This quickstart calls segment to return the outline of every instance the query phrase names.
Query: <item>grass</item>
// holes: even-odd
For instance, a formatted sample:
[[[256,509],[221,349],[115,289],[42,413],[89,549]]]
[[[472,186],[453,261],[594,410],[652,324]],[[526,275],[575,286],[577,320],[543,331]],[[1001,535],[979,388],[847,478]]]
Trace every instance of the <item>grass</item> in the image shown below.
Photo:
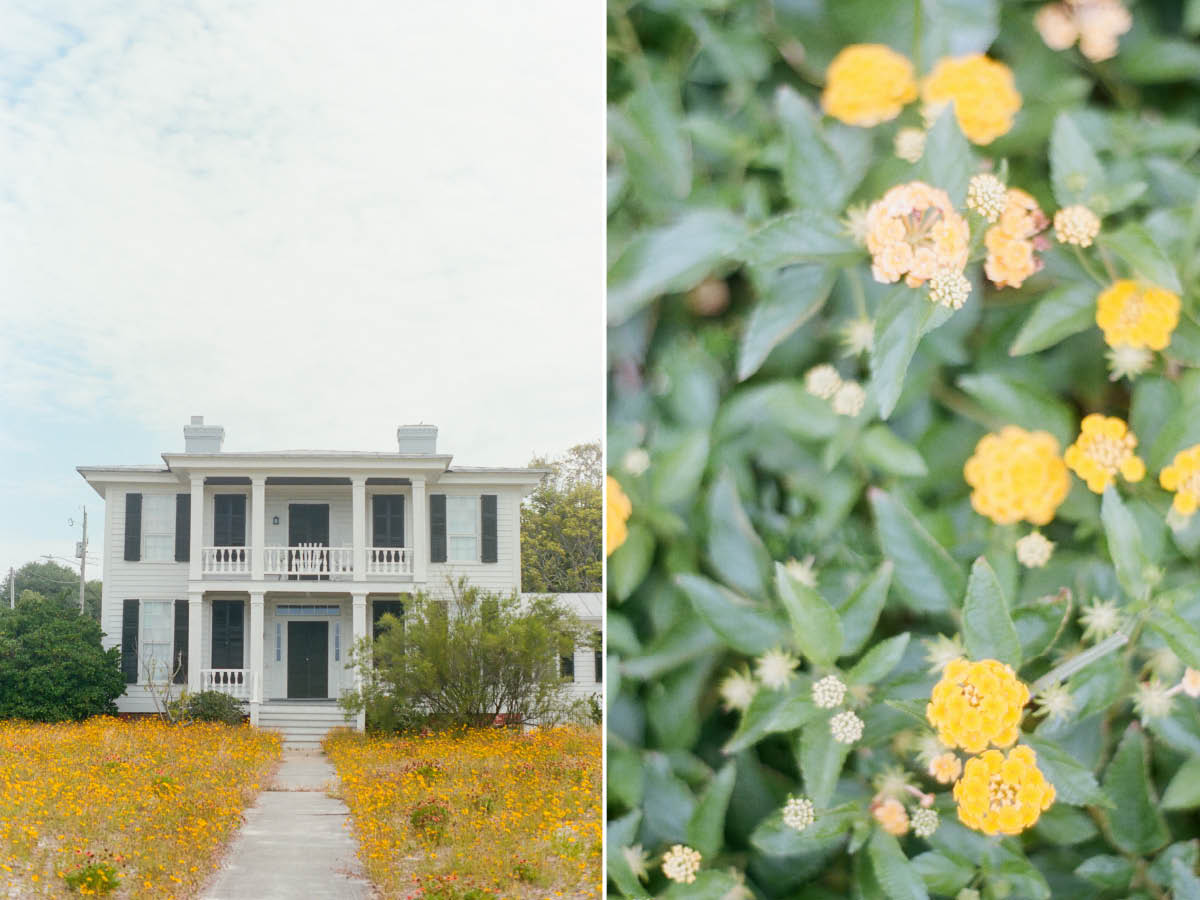
[[[103,894],[110,897],[186,898],[196,893],[219,863],[222,847],[241,823],[243,808],[251,802],[280,756],[278,736],[244,727],[209,724],[170,726],[154,718],[129,722],[100,716],[79,724],[46,724],[0,721],[0,887],[0,897],[61,897]]]
[[[599,729],[563,728],[524,734],[498,729],[464,729],[434,734],[384,737],[337,731],[325,740],[325,748],[341,779],[340,793],[350,808],[364,866],[385,897],[430,900],[494,900],[498,898],[599,898],[601,894],[601,743]]]

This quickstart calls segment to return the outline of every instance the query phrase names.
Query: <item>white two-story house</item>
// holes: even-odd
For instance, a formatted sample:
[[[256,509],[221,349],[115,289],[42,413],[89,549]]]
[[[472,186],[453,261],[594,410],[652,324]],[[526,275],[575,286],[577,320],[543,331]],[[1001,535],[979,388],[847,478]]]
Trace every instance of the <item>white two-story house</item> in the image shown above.
[[[356,677],[347,664],[351,647],[386,613],[402,614],[405,597],[419,591],[436,594],[461,576],[483,589],[507,592],[521,589],[520,504],[546,473],[544,469],[455,467],[438,449],[435,425],[400,426],[396,452],[223,452],[224,430],[195,417],[184,429],[184,451],[163,453],[161,466],[87,466],[77,469],[105,501],[102,624],[107,646],[120,646],[127,688],[117,707],[124,712],[155,711],[153,686],[169,676],[192,692],[214,688],[247,700],[252,723],[279,727],[302,743],[307,721],[314,739],[343,717],[335,701]],[[584,670],[591,651],[579,648]]]

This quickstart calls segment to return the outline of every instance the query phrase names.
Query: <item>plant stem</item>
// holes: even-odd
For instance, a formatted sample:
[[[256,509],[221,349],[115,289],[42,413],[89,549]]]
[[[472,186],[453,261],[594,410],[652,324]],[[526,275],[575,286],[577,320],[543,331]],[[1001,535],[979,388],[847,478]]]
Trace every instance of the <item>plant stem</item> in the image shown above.
[[[1075,254],[1080,264],[1088,275],[1100,286],[1105,286],[1108,282],[1101,279],[1078,245],[1072,245]]]
[[[848,275],[856,310],[860,318],[865,319],[869,319],[869,315],[866,303],[865,294],[859,273],[855,268],[848,268],[846,271]]]
[[[952,411],[974,421],[990,431],[1000,431],[1006,423],[993,416],[964,394],[940,381],[935,381],[931,386],[931,392],[935,399]]]
[[[1054,668],[1037,680],[1031,687],[1031,693],[1038,693],[1048,687],[1064,680],[1096,660],[1125,645],[1130,639],[1126,632],[1119,631],[1077,656],[1067,660]]]

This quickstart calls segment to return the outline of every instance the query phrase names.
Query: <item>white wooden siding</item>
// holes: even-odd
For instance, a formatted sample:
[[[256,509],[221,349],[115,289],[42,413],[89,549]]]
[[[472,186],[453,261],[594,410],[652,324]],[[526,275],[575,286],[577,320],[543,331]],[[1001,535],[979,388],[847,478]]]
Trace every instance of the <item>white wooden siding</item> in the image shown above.
[[[429,563],[427,571],[427,591],[434,596],[449,596],[449,583],[465,576],[472,585],[488,591],[506,593],[520,590],[519,525],[521,490],[511,488],[497,488],[492,490],[475,488],[443,488],[435,484],[428,493],[479,498],[483,494],[497,495],[497,563],[450,561],[443,563]],[[482,552],[481,522],[477,551]],[[429,547],[423,549],[428,560]]]

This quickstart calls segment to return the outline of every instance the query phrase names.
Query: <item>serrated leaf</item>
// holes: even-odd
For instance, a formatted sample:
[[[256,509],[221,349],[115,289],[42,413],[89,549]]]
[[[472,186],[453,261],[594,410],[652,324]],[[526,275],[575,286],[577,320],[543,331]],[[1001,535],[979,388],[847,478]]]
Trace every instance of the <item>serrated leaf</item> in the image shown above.
[[[775,104],[784,135],[784,155],[783,180],[785,190],[794,207],[815,206],[840,215],[863,174],[863,170],[853,158],[843,158],[831,145],[821,129],[820,115],[810,102],[789,87],[785,86],[776,91]]]
[[[968,656],[973,660],[996,659],[1018,669],[1021,661],[1021,645],[997,576],[985,558],[981,555],[975,561],[970,572],[962,612],[962,630]]]
[[[888,493],[878,489],[871,489],[868,494],[874,517],[880,545],[884,553],[895,565],[895,579],[898,587],[912,608],[921,612],[944,613],[957,607],[966,587],[966,579],[960,567],[907,509]]]
[[[770,557],[743,509],[732,474],[726,469],[718,478],[709,491],[706,507],[708,519],[706,551],[710,566],[729,587],[751,596],[763,596],[770,567]]]
[[[1090,205],[1096,195],[1103,191],[1105,185],[1104,172],[1097,156],[1070,113],[1062,111],[1056,118],[1051,135],[1049,153],[1052,183],[1054,195],[1060,207],[1078,204]]]
[[[783,823],[781,811],[777,810],[771,814],[756,827],[750,838],[750,842],[756,849],[769,856],[798,856],[815,852],[841,841],[857,815],[850,806],[826,810],[819,810],[814,823],[800,832]]]
[[[792,334],[821,309],[829,295],[836,277],[836,270],[821,264],[808,264],[790,267],[781,271],[771,279],[752,311],[740,344],[737,371],[738,381],[744,380],[757,371],[774,348]]]
[[[775,563],[775,581],[778,594],[791,623],[794,643],[806,657],[823,666],[830,666],[839,654],[843,638],[840,618],[830,605],[811,588],[796,581],[782,564]]]
[[[744,598],[698,575],[683,574],[676,577],[676,583],[689,599],[700,618],[723,640],[732,648],[747,655],[757,655],[782,643],[786,633],[783,623],[769,613],[748,603]]]
[[[842,655],[850,656],[859,653],[873,632],[886,600],[895,565],[889,560],[885,560],[844,602],[838,610],[842,621],[843,639]]]
[[[1021,644],[1023,665],[1049,651],[1054,645],[1069,621],[1073,607],[1072,602],[1061,593],[1055,602],[1049,603],[1040,601],[1034,604],[1020,607],[1013,611],[1012,618]]]
[[[952,104],[944,109],[927,134],[924,151],[920,164],[924,181],[946,191],[955,206],[962,206],[965,202],[968,181],[975,171],[976,165],[969,143],[959,127]]]
[[[921,877],[928,889],[937,894],[953,896],[974,877],[976,870],[974,866],[936,851],[929,851],[912,858],[911,864]]]
[[[898,285],[881,303],[875,322],[875,334],[870,356],[871,380],[869,387],[878,407],[880,417],[886,419],[892,414],[901,393],[905,376],[921,337],[934,314],[935,306],[925,297],[913,289]]]
[[[648,198],[678,200],[688,197],[692,183],[691,148],[682,125],[677,86],[670,88],[662,81],[648,80],[638,86],[625,103],[625,109],[610,109],[608,123],[610,136],[622,151],[626,167],[639,192]]]
[[[709,440],[707,431],[697,429],[669,434],[663,428],[663,433],[656,436],[655,445],[652,451],[654,465],[650,472],[652,498],[658,504],[670,506],[692,497],[698,489],[705,470],[709,454]]]
[[[1174,613],[1163,609],[1157,609],[1152,614],[1148,623],[1166,642],[1171,649],[1187,667],[1200,670],[1200,632],[1188,622]]]
[[[1016,356],[1037,352],[1057,344],[1065,338],[1094,326],[1097,289],[1088,282],[1078,282],[1058,286],[1044,294],[1034,307],[1009,349],[1009,355]]]
[[[747,236],[739,247],[738,254],[747,264],[767,269],[812,262],[838,265],[849,265],[863,258],[866,252],[848,236],[836,218],[812,209],[806,209],[769,220]]]
[[[645,890],[632,871],[621,850],[634,844],[641,817],[641,812],[636,810],[620,818],[613,819],[606,823],[606,869],[607,875],[625,896],[631,898],[642,896]]]
[[[798,761],[805,788],[805,793],[817,808],[828,806],[851,746],[837,741],[832,737],[828,716],[822,716],[805,724],[801,730],[798,742]]]
[[[725,402],[718,414],[714,432],[718,440],[728,440],[740,437],[749,429],[772,427],[799,439],[813,441],[827,439],[836,432],[839,418],[832,410],[828,401],[808,393],[800,381],[782,381],[742,389]]]
[[[864,459],[873,466],[888,474],[904,477],[924,477],[929,473],[924,460],[918,449],[897,436],[887,425],[875,424],[864,431],[859,439],[859,448]]]
[[[644,757],[645,773],[643,804],[642,836],[656,843],[686,842],[686,824],[694,812],[697,803],[687,784],[672,772],[665,756],[658,754],[648,754]]]
[[[675,883],[670,885],[661,896],[664,900],[722,900],[738,887],[738,883],[735,877],[727,871],[710,870],[697,873],[693,882],[686,884]],[[643,896],[648,892],[643,891]]]
[[[905,855],[896,838],[881,829],[876,828],[868,844],[868,851],[875,876],[889,898],[893,900],[928,900],[928,894],[923,879]]]
[[[1173,895],[1173,900],[1200,900],[1200,880],[1193,871],[1193,867],[1189,866],[1179,859],[1172,859],[1171,864],[1171,883]]]
[[[1097,855],[1086,860],[1073,871],[1075,875],[1107,890],[1126,890],[1133,875],[1133,865],[1121,856],[1107,855]]]
[[[653,534],[645,527],[636,522],[629,524],[626,540],[608,557],[607,570],[609,593],[619,602],[623,602],[644,579],[653,560],[655,545]]]
[[[723,846],[725,819],[736,778],[736,762],[731,760],[716,773],[705,793],[701,798],[687,826],[688,845],[700,852],[704,858],[714,857]]]
[[[1131,599],[1138,600],[1144,597],[1151,588],[1146,576],[1153,565],[1144,552],[1142,537],[1134,518],[1121,499],[1114,486],[1110,484],[1104,491],[1101,506],[1101,515],[1110,555],[1114,564],[1118,580]]]
[[[1106,792],[1102,791],[1094,775],[1058,744],[1043,738],[1031,735],[1023,735],[1022,742],[1030,746],[1036,753],[1038,767],[1056,790],[1056,801],[1074,806],[1091,805],[1110,806],[1111,802]]]
[[[847,682],[851,684],[872,684],[883,679],[899,664],[909,643],[910,634],[906,632],[880,642],[863,656],[863,657],[847,674]]]
[[[1145,735],[1135,723],[1127,729],[1105,774],[1103,785],[1105,791],[1116,803],[1107,813],[1110,839],[1118,849],[1130,854],[1143,855],[1155,852],[1170,841],[1170,835],[1166,823],[1158,809],[1148,768]]]
[[[773,690],[761,686],[755,694],[750,705],[743,713],[738,728],[723,748],[725,754],[737,753],[754,744],[769,734],[792,731],[800,727],[818,715],[820,711],[812,702],[809,691],[810,682],[804,677],[799,686],[793,684],[782,690]]]
[[[1174,265],[1167,256],[1156,244],[1145,228],[1136,223],[1129,223],[1114,231],[1103,231],[1098,239],[1100,245],[1126,263],[1134,276],[1153,283],[1176,293],[1182,293],[1180,281]]]
[[[1090,840],[1098,834],[1098,829],[1089,815],[1082,810],[1065,804],[1053,804],[1050,808],[1042,813],[1037,822],[1035,828],[1037,835],[1054,845],[1063,846],[1074,846]]]
[[[1200,757],[1193,757],[1186,760],[1173,777],[1164,792],[1162,799],[1162,808],[1168,810],[1192,809],[1200,806]]]

